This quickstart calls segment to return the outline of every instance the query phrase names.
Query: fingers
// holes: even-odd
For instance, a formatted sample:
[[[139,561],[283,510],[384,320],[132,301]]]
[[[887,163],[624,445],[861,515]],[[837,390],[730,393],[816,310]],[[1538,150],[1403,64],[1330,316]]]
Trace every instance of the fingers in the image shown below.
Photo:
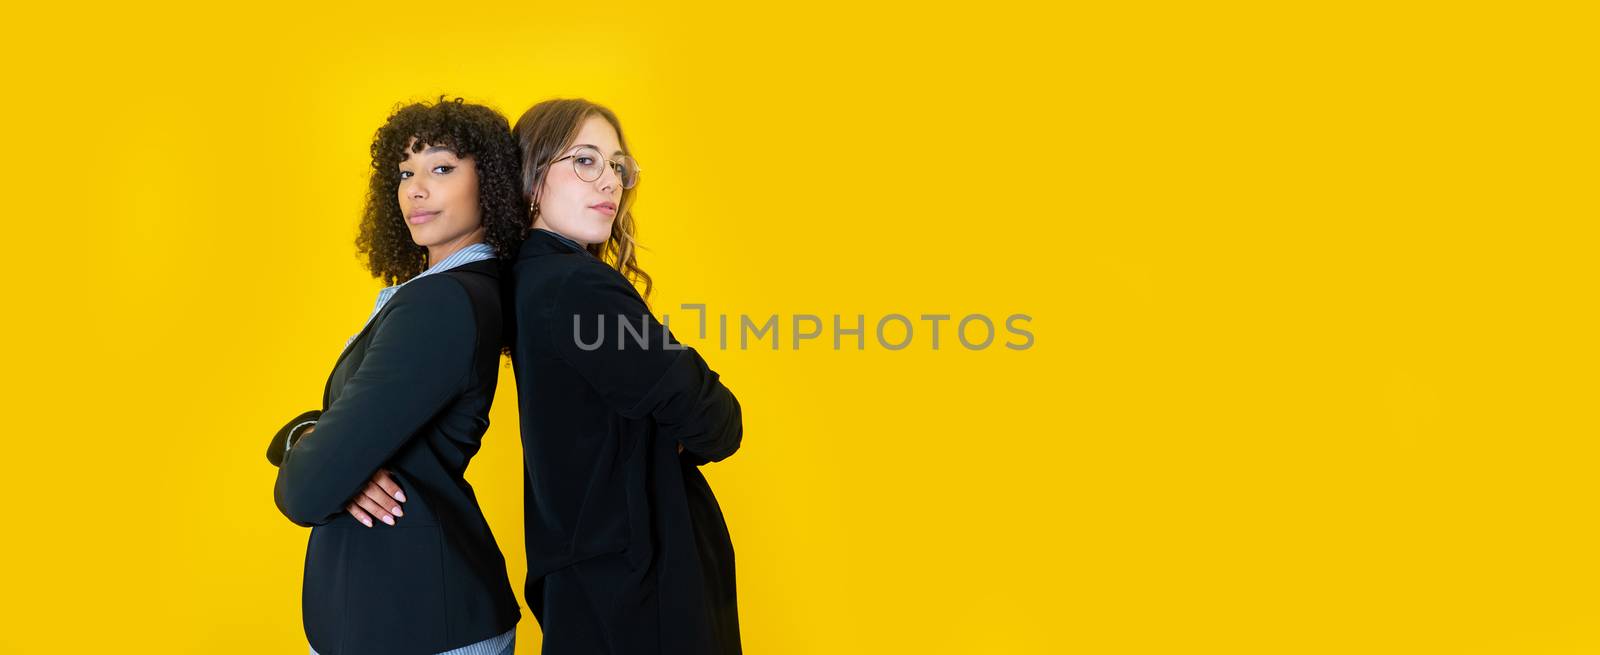
[[[382,510],[387,515],[398,517],[403,516],[403,512],[398,501],[397,501],[376,484],[369,482],[358,496],[363,497]],[[385,518],[379,515],[380,519]]]
[[[353,499],[353,503],[372,517],[376,518],[391,526],[395,525],[394,520],[390,512],[368,497],[364,494],[359,494]],[[371,523],[363,523],[369,527],[373,527]]]
[[[347,512],[367,527],[372,527],[373,523],[371,517],[354,502],[351,502],[346,508]]]
[[[371,482],[379,486],[383,492],[401,502],[406,502],[405,495],[397,483],[395,483],[387,470],[380,469]]]
[[[369,528],[374,526],[374,518],[392,526],[396,524],[395,519],[404,515],[400,503],[405,501],[404,492],[393,479],[389,471],[380,469],[362,490],[351,501],[346,510],[361,523]]]

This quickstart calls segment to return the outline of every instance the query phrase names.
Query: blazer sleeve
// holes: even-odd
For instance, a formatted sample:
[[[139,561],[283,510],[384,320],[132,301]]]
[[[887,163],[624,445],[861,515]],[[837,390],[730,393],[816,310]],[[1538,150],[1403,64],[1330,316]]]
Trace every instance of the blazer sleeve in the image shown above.
[[[276,433],[269,444],[266,455],[269,462],[275,466],[281,466],[286,450],[294,443],[298,443],[298,436],[293,433],[295,428],[306,423],[315,423],[321,415],[321,410],[310,410],[299,415],[285,424]]]
[[[683,345],[654,317],[631,284],[617,272],[607,267],[587,265],[575,268],[559,286],[551,321],[547,322],[553,353],[573,367],[619,414],[629,418],[653,417],[663,434],[683,444],[686,453],[699,460],[697,464],[725,459],[737,450],[742,438],[741,410],[736,398],[694,349]],[[630,330],[644,332],[643,344],[628,331],[625,338],[619,338],[618,320],[630,322]],[[603,315],[604,325],[599,345],[595,345],[597,323]]]
[[[472,361],[477,337],[473,310],[466,292],[459,282],[442,275],[418,279],[396,294],[373,333],[360,367],[345,383],[337,400],[320,415],[314,435],[298,442],[285,455],[275,483],[275,501],[284,515],[299,525],[319,525],[332,521],[369,478],[460,392],[472,371]]]

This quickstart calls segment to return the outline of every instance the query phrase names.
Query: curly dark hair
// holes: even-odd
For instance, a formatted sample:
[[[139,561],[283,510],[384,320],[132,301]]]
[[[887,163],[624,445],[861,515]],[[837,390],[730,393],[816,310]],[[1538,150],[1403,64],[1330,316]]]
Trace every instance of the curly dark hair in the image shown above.
[[[409,142],[413,155],[430,146],[448,148],[459,158],[472,158],[476,167],[479,206],[485,241],[503,261],[513,256],[528,232],[529,221],[528,206],[522,195],[521,155],[507,119],[493,108],[441,96],[436,103],[421,102],[397,107],[384,125],[377,130],[370,148],[372,172],[356,245],[360,254],[365,255],[370,272],[389,286],[410,280],[428,267],[426,248],[413,242],[398,201],[398,166]]]

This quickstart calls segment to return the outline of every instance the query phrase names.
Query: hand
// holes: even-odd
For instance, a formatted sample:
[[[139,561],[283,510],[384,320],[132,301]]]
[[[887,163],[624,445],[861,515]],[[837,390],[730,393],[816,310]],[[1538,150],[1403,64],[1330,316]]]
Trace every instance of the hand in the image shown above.
[[[680,441],[677,445],[677,453],[680,454],[684,451],[684,447]]]
[[[374,527],[373,516],[389,525],[395,525],[395,518],[403,516],[400,504],[406,501],[403,491],[393,480],[389,471],[380,469],[367,484],[365,488],[354,497],[346,508],[347,512],[367,527]]]

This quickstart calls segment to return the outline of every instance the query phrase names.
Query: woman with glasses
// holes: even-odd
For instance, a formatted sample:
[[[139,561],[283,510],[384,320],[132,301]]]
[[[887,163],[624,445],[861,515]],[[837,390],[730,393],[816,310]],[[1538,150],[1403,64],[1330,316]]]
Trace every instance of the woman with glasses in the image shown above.
[[[507,302],[525,460],[525,523],[528,559],[527,601],[543,628],[546,655],[612,653],[736,654],[740,652],[732,545],[720,509],[698,466],[728,458],[740,445],[742,427],[739,403],[696,351],[677,342],[651,314],[635,283],[650,291],[651,279],[636,262],[632,206],[639,175],[615,113],[591,102],[573,99],[542,102],[525,112],[514,128],[523,156],[523,191],[530,204],[531,230],[512,266]]]
[[[347,343],[328,380],[321,407],[288,422],[271,441],[267,459],[279,467],[274,496],[281,511],[296,524],[312,527],[306,554],[302,599],[304,628],[314,654],[372,655],[510,655],[520,612],[506,576],[505,562],[463,472],[480,447],[496,385],[503,327],[499,257],[514,254],[526,232],[526,206],[521,196],[520,156],[507,120],[489,107],[443,100],[400,107],[378,131],[370,148],[373,170],[357,244],[373,274],[388,283],[363,329]]]

